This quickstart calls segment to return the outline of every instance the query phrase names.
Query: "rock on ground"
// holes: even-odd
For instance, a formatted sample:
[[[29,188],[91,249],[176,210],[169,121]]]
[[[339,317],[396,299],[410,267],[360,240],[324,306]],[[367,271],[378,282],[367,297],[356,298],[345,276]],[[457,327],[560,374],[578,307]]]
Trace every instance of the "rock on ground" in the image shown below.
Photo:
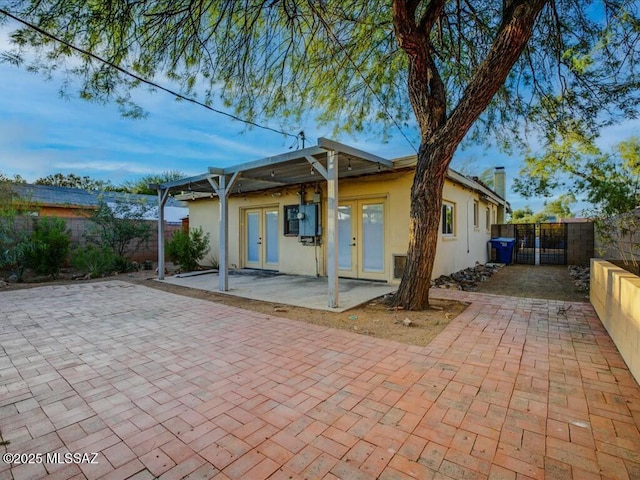
[[[568,268],[569,274],[573,280],[574,285],[581,291],[588,291],[590,287],[590,267],[582,265],[570,265]]]
[[[483,282],[495,274],[499,270],[504,267],[505,264],[491,263],[485,264],[478,264],[474,267],[470,267],[448,275],[443,275],[432,281],[432,287],[437,288],[472,291],[477,287],[478,282]]]
[[[437,288],[470,291],[476,290],[479,282],[483,282],[487,280],[503,267],[505,264],[490,263],[485,264],[481,264],[447,275],[443,275],[432,281],[432,287]],[[568,270],[574,284],[579,291],[588,291],[590,282],[590,266],[569,265]]]

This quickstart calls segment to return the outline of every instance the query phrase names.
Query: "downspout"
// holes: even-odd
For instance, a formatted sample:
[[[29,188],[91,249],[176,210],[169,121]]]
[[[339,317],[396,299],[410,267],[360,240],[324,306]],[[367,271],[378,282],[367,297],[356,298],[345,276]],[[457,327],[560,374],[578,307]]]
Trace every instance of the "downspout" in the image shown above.
[[[473,199],[473,191],[472,191],[468,198],[467,202],[466,223],[466,227],[467,233],[466,231],[467,254],[471,253],[470,252],[470,239],[469,218],[469,211],[468,204],[469,206],[469,201]]]

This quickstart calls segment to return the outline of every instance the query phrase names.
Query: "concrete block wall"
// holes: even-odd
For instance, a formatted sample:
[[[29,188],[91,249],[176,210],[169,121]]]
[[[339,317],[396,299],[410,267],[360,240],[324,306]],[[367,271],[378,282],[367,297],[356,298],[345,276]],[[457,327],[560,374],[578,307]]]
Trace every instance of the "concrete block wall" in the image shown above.
[[[84,246],[86,243],[86,233],[91,232],[93,228],[93,224],[89,219],[80,217],[74,217],[70,218],[62,218],[66,223],[67,227],[71,232],[71,241],[72,249],[78,246]],[[136,253],[131,256],[130,260],[140,262],[148,260],[157,261],[158,253],[158,244],[157,221],[149,220],[148,222],[151,227],[151,236],[147,244],[144,244]],[[15,222],[15,228],[31,230],[32,226],[32,221],[31,217],[18,217]],[[165,237],[166,241],[170,240],[174,231],[182,229],[181,224],[165,224]]]
[[[594,246],[595,242],[594,233],[594,224],[591,222],[586,222],[582,223],[571,223],[567,224],[567,265],[588,265],[590,261],[595,255],[595,251]]]
[[[635,379],[640,383],[640,277],[629,272],[605,260],[597,259],[591,259],[590,300],[597,314],[619,351]]]
[[[595,256],[595,235],[594,224],[591,222],[582,222],[578,223],[567,223],[567,265],[588,265],[591,258]],[[491,237],[507,237],[516,238],[516,233],[514,224],[491,225]]]
[[[515,238],[515,224],[492,224],[491,227],[491,238],[502,237]]]
[[[615,260],[630,259],[635,257],[636,261],[640,262],[640,257],[637,246],[640,245],[640,231],[633,232],[621,237],[616,241],[612,243],[605,243],[596,231],[596,238],[595,245],[598,256],[607,259]],[[638,215],[637,225],[640,225],[640,212]]]
[[[148,222],[151,228],[151,235],[148,242],[142,245],[139,250],[130,256],[130,260],[140,262],[148,260],[157,261],[158,255],[158,240],[157,221],[149,220]],[[67,224],[72,233],[72,245],[83,245],[86,243],[85,232],[90,232],[92,228],[91,220],[82,218],[66,218]],[[165,241],[170,240],[174,231],[182,229],[181,225],[173,225],[165,224]]]

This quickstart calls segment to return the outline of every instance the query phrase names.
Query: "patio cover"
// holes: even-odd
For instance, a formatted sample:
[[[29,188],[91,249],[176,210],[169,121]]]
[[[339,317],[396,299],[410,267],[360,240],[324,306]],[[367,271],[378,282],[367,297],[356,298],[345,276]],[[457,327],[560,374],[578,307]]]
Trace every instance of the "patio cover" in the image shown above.
[[[328,213],[326,227],[328,294],[328,307],[335,308],[339,307],[338,288],[338,234],[337,230],[339,193],[338,188],[339,179],[376,173],[385,170],[393,169],[393,162],[389,160],[325,138],[319,138],[317,145],[225,168],[209,167],[207,173],[161,184],[153,184],[149,186],[158,192],[159,213],[158,232],[158,278],[163,280],[165,267],[164,248],[164,207],[171,191],[186,191],[205,193],[219,197],[220,211],[219,234],[219,291],[228,291],[228,199],[230,195],[262,190],[317,181],[318,173],[327,181]]]

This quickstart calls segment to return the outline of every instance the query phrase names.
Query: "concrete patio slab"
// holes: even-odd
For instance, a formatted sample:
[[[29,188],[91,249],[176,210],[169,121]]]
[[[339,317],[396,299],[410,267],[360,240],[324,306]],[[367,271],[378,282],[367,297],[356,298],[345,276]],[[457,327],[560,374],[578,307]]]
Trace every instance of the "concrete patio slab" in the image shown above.
[[[212,273],[189,275],[178,275],[165,278],[163,282],[202,290],[211,291],[257,300],[322,310],[342,312],[378,297],[395,291],[398,287],[384,283],[340,278],[339,283],[339,308],[328,308],[328,294],[327,279],[323,277],[316,277],[289,275],[262,271],[240,270],[230,272],[229,279],[229,291],[225,292],[218,291],[218,273]]]
[[[415,347],[175,295],[124,282],[112,281],[0,292],[0,431],[4,442],[0,478],[178,479],[183,478],[247,479],[554,479],[575,478],[640,479],[640,391],[589,304],[552,301],[434,290],[434,295],[472,302],[428,347]],[[66,452],[89,455],[73,457],[67,462]]]

